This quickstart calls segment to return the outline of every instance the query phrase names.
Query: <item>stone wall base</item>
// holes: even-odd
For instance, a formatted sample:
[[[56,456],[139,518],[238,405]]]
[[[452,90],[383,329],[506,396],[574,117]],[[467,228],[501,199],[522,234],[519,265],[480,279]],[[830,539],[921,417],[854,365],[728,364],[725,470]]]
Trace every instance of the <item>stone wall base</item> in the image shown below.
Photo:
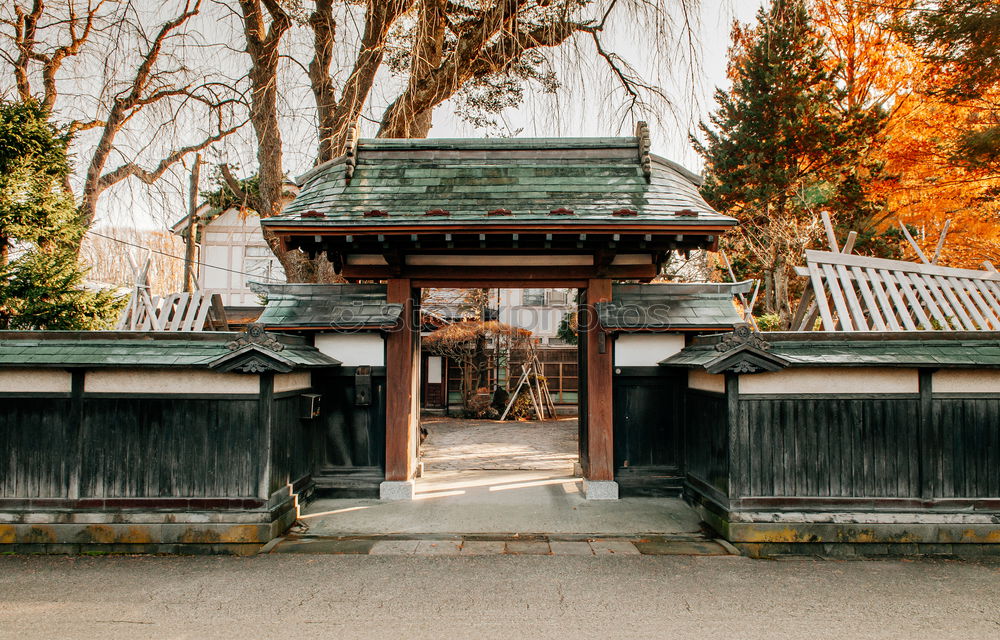
[[[962,511],[794,511],[778,512],[730,511],[714,500],[689,488],[685,497],[699,513],[705,523],[723,538],[751,557],[795,556],[856,557],[940,556],[963,557],[1000,556],[1000,513]]]
[[[848,559],[867,559],[912,557],[963,558],[1000,557],[1000,544],[979,544],[969,543],[947,544],[898,543],[749,543],[731,543],[746,556],[754,558],[770,558],[810,556],[825,558]]]
[[[60,509],[56,508],[27,511],[0,511],[0,553],[29,553],[90,554],[111,553],[250,554],[291,527],[297,517],[295,501],[287,496],[271,508],[248,511],[181,511],[138,509],[109,511]]]
[[[181,544],[59,544],[0,544],[0,555],[9,554],[85,555],[199,555],[232,555],[245,556],[256,555],[263,545],[258,543],[248,544],[211,544],[203,543]]]

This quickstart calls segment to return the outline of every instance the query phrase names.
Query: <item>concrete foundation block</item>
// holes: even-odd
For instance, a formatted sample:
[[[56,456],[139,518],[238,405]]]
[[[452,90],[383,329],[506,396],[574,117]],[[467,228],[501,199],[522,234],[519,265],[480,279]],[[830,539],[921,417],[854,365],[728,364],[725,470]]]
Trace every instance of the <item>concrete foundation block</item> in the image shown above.
[[[587,500],[619,500],[619,487],[617,482],[611,481],[593,481],[584,479],[583,484],[585,496]]]
[[[415,484],[411,479],[410,481],[385,481],[380,484],[379,491],[380,500],[393,501],[411,500],[414,498]]]

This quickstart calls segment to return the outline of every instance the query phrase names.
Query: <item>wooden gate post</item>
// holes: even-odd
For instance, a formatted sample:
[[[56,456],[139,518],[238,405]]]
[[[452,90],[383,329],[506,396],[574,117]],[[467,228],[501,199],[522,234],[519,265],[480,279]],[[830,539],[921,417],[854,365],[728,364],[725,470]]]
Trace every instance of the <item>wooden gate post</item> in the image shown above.
[[[395,278],[387,281],[387,303],[404,305],[401,320],[398,326],[389,331],[386,341],[386,435],[385,480],[380,487],[380,497],[385,500],[405,500],[413,498],[417,423],[419,416],[417,405],[420,396],[417,392],[419,359],[419,311],[411,281],[407,279]]]
[[[587,499],[618,499],[618,486],[614,479],[613,422],[612,392],[613,350],[611,337],[604,333],[599,324],[595,307],[596,303],[611,301],[611,279],[593,279],[588,281],[586,297],[586,384],[587,460],[584,483]]]

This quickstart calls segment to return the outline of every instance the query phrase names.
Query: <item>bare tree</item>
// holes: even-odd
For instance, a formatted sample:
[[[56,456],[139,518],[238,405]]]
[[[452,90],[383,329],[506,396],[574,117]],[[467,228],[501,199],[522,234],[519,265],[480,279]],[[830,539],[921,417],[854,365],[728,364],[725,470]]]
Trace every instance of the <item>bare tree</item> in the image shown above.
[[[60,78],[68,60],[91,49],[93,59],[109,58],[115,47],[136,44],[139,54],[127,56],[130,64],[123,74],[118,68],[105,77],[99,99],[94,101],[86,118],[72,120],[68,125],[73,133],[96,131],[96,142],[83,159],[86,167],[78,197],[80,217],[88,226],[93,224],[99,199],[108,188],[131,177],[151,185],[187,155],[204,149],[236,131],[244,122],[237,117],[243,101],[230,85],[211,81],[187,68],[178,52],[191,43],[187,32],[190,22],[199,14],[203,0],[184,0],[173,15],[150,30],[130,3],[105,0],[17,1],[0,18],[8,46],[0,48],[0,58],[12,68],[17,95],[22,100],[38,100],[58,116],[62,102],[74,100],[60,90]],[[150,116],[156,123],[144,122],[143,135],[181,138],[185,140],[167,148],[146,167],[125,145],[119,144],[126,129],[141,114]],[[185,113],[204,125],[180,132],[172,124]],[[140,149],[149,150],[152,141],[147,139]]]
[[[278,104],[282,39],[297,23],[312,31],[311,57],[304,67],[315,103],[318,148],[314,163],[321,164],[340,156],[369,101],[379,71],[383,69],[405,77],[405,83],[383,112],[378,125],[378,137],[425,137],[431,128],[433,111],[438,105],[467,91],[484,90],[490,98],[478,101],[476,109],[497,111],[517,100],[505,99],[504,94],[519,94],[523,82],[536,80],[553,90],[557,85],[540,51],[560,46],[582,33],[628,96],[628,109],[642,108],[641,94],[666,95],[654,84],[644,83],[629,65],[605,46],[601,38],[610,15],[617,10],[662,13],[670,0],[592,1],[567,0],[369,0],[363,4],[363,31],[346,80],[338,87],[334,66],[337,37],[337,10],[351,11],[358,3],[345,0],[315,0],[310,11],[298,0],[238,0],[247,54],[250,58],[251,118],[258,144],[259,193],[245,193],[226,165],[221,173],[230,189],[265,219],[281,211],[281,184],[284,179]],[[286,252],[273,237],[268,238],[291,280],[309,281],[332,273],[322,261],[310,265],[301,252]],[[698,0],[671,0],[683,8],[687,27],[688,11]]]

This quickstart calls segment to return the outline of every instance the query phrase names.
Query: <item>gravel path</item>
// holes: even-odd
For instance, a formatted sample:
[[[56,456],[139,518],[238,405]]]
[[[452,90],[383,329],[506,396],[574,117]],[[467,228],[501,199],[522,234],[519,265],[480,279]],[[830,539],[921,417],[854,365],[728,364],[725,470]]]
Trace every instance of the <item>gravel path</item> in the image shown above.
[[[1000,564],[945,561],[758,561],[737,557],[684,557],[628,555],[573,556],[324,556],[287,554],[251,557],[0,557],[0,637],[22,640],[68,638],[181,638],[404,639],[411,640],[454,638],[498,639],[725,638],[748,640],[847,638],[907,640],[992,639],[1000,636]]]

